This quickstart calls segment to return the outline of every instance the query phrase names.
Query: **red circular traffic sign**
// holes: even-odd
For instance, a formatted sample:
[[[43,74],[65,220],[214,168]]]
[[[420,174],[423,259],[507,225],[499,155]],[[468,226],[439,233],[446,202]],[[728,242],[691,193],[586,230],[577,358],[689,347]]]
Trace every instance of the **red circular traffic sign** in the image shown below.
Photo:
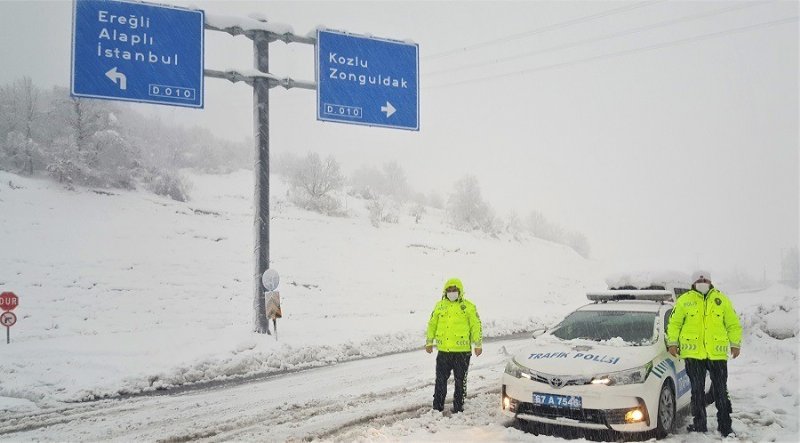
[[[10,292],[2,292],[0,295],[0,310],[5,311],[10,311],[15,309],[18,305],[18,297],[14,293],[9,291]]]
[[[4,326],[8,328],[9,328],[15,324],[17,320],[17,318],[15,314],[11,312],[3,312],[0,316],[0,326]]]

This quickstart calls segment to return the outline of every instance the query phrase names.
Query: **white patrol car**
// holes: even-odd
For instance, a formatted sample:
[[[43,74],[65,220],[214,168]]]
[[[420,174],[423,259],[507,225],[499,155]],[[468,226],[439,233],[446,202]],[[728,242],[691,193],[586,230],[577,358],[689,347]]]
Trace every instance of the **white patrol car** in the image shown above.
[[[552,424],[591,429],[631,432],[651,432],[662,438],[674,429],[677,411],[690,404],[690,385],[683,361],[670,356],[667,351],[665,330],[673,305],[672,292],[664,290],[610,290],[586,294],[594,303],[582,307],[571,313],[551,331],[535,331],[533,343],[509,360],[502,378],[501,401],[504,414],[534,424]]]

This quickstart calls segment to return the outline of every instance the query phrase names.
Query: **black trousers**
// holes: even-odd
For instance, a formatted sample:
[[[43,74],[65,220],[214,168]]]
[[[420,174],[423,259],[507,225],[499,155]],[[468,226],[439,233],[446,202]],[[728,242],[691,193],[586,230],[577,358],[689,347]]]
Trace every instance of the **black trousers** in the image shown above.
[[[433,404],[433,408],[440,411],[444,410],[444,404],[447,391],[447,382],[450,376],[451,371],[453,372],[455,381],[455,388],[453,406],[453,411],[458,412],[463,411],[464,399],[466,395],[467,383],[467,375],[471,352],[440,352],[436,356],[436,377]]]
[[[693,426],[696,431],[707,431],[705,380],[706,372],[710,373],[713,389],[711,390],[717,409],[718,430],[726,435],[731,429],[731,404],[728,397],[727,384],[727,360],[702,360],[686,358],[686,370],[690,380],[691,388],[691,408],[693,416]]]

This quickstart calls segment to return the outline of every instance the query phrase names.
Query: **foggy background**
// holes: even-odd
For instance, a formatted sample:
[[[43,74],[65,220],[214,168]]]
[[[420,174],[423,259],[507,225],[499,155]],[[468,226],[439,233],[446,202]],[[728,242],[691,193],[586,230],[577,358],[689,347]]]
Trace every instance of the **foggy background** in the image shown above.
[[[469,173],[479,180],[482,194],[500,216],[538,211],[557,224],[587,235],[593,257],[613,270],[650,268],[740,270],[756,277],[779,278],[781,257],[798,244],[798,4],[792,1],[720,2],[645,1],[641,2],[378,2],[166,1],[160,2],[204,9],[207,13],[243,16],[255,12],[293,27],[295,34],[305,34],[320,26],[360,34],[414,41],[420,45],[420,132],[413,132],[315,121],[315,91],[272,89],[270,139],[272,154],[314,152],[335,157],[348,175],[362,166],[399,162],[413,190],[448,195],[457,181]],[[27,75],[40,88],[69,87],[72,1],[0,1],[0,86]],[[119,105],[170,126],[200,127],[219,138],[252,147],[252,91],[248,85],[207,78],[204,110],[142,104]],[[244,37],[206,31],[205,68],[219,70],[252,67],[252,42]],[[271,73],[303,80],[314,80],[314,49],[307,44],[270,44]]]

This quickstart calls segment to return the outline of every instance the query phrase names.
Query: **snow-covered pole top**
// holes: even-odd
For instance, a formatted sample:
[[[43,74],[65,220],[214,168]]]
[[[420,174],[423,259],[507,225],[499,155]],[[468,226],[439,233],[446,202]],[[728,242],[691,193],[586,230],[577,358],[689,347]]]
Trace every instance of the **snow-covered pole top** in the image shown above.
[[[269,88],[273,88],[278,86],[282,86],[286,89],[296,88],[316,90],[316,82],[295,80],[288,77],[280,78],[272,74],[259,71],[254,69],[234,70],[230,69],[225,71],[221,71],[206,69],[203,74],[208,77],[226,79],[234,83],[241,81],[246,83],[252,87],[256,78],[266,78],[269,82]]]
[[[279,23],[269,22],[262,16],[253,14],[248,17],[237,17],[206,13],[205,16],[205,29],[217,31],[226,32],[232,35],[244,35],[251,39],[255,32],[267,32],[272,39],[284,41],[285,43],[298,42],[296,43],[316,44],[316,37],[295,35],[291,26]]]

